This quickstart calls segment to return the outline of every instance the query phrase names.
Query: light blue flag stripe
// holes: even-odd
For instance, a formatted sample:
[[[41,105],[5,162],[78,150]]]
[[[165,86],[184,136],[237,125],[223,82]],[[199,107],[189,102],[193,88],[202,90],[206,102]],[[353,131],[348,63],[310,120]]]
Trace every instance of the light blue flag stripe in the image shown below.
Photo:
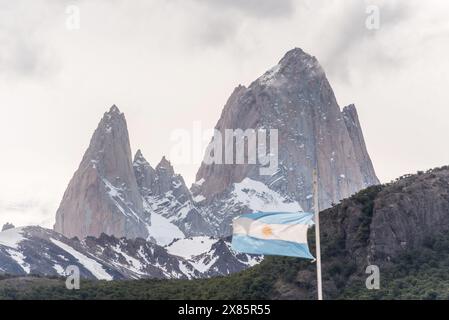
[[[255,238],[245,235],[238,234],[234,234],[232,238],[232,248],[237,251],[251,254],[270,255],[274,255],[295,257],[299,257],[313,260],[315,259],[310,252],[307,244],[298,243],[294,242],[279,240],[266,240]]]
[[[241,218],[246,218],[269,224],[297,224],[314,225],[314,213],[302,212],[257,212],[255,213],[245,214],[238,217]]]

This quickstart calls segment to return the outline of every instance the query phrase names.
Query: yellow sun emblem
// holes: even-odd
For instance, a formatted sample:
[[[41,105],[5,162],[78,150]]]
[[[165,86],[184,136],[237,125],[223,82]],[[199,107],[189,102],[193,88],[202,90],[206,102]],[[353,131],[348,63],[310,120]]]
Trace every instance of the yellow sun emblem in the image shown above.
[[[270,226],[265,226],[264,228],[263,226],[262,233],[265,237],[268,237],[272,235],[273,233],[273,231]]]

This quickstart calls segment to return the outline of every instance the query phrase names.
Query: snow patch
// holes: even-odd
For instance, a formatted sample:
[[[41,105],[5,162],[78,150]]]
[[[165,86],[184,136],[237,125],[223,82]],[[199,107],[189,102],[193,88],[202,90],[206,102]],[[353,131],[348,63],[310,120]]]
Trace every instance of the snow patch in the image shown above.
[[[202,177],[201,179],[195,182],[194,184],[198,186],[202,186],[205,181],[204,177],[203,179]]]
[[[211,266],[215,264],[219,257],[212,252],[211,255],[207,255],[201,258],[200,260],[196,261],[190,261],[190,262],[194,267],[196,269],[200,272],[203,273],[207,272],[211,267]],[[211,260],[210,257],[210,256],[214,256],[213,257]],[[210,259],[209,261],[206,260]]]
[[[277,75],[280,69],[280,63],[269,70],[263,75],[259,78],[260,83],[263,85],[268,85],[266,86],[275,85],[277,82]]]
[[[53,267],[53,268],[59,275],[64,276],[66,275],[65,270],[61,265],[57,264],[56,263]]]
[[[284,197],[275,191],[268,188],[264,183],[247,178],[245,178],[242,182],[234,184],[233,196],[235,197],[237,201],[245,205],[250,209],[254,211],[260,211],[273,212],[277,211],[282,212],[301,212],[303,211],[300,205],[296,202],[290,202]]]
[[[121,249],[118,244],[116,246],[112,248],[115,252],[124,257],[127,262],[127,263],[126,267],[130,270],[136,273],[143,275],[145,275],[145,274],[142,270],[143,266],[141,262],[137,259],[129,255],[122,250]]]
[[[199,203],[205,200],[206,199],[203,195],[199,195],[193,198],[194,202]]]
[[[14,249],[18,249],[18,246],[22,240],[26,240],[25,239],[22,234],[23,228],[23,227],[19,228],[9,229],[8,230],[1,232],[0,233],[0,245],[3,245]]]
[[[89,271],[99,280],[106,280],[108,281],[113,280],[113,277],[106,272],[101,264],[94,260],[80,253],[71,247],[60,241],[50,238],[51,242],[52,242],[63,250],[71,255],[79,261],[81,265],[82,265]]]
[[[30,272],[30,265],[23,260],[25,260],[25,256],[20,252],[16,250],[10,249],[8,249],[6,250],[12,259],[16,261],[27,274],[31,273]]]
[[[150,224],[147,224],[147,228],[149,235],[149,239],[152,238],[156,240],[157,244],[163,246],[167,245],[177,239],[185,238],[184,234],[177,226],[170,222],[170,220],[162,215],[151,210],[151,206],[144,200],[144,208],[150,212]]]
[[[189,279],[191,279],[195,277],[193,270],[189,270],[185,263],[183,261],[179,261],[179,268],[182,273]]]
[[[170,254],[182,257],[186,259],[189,259],[193,257],[209,251],[213,245],[217,240],[209,237],[203,236],[197,236],[199,237],[194,237],[177,240],[170,245],[166,247],[167,250]]]

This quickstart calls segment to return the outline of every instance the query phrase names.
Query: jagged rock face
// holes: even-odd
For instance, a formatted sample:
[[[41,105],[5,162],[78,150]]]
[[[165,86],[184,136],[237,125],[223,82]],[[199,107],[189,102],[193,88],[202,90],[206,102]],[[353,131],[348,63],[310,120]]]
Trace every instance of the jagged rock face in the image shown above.
[[[310,210],[312,206],[312,171],[317,166],[320,179],[320,207],[325,208],[367,186],[378,182],[366,149],[355,108],[351,107],[341,112],[331,87],[323,70],[316,59],[299,49],[293,49],[285,55],[279,64],[255,81],[247,88],[240,86],[236,88],[226,104],[216,127],[224,136],[224,129],[278,129],[279,136],[278,169],[272,176],[260,175],[260,166],[251,164],[238,165],[220,164],[202,164],[197,174],[196,180],[201,181],[201,185],[196,184],[192,190],[196,196],[203,196],[209,204],[223,197],[222,193],[228,193],[234,183],[239,183],[246,178],[263,182],[270,188],[298,202],[304,210]]]
[[[150,238],[161,244],[171,243],[174,239],[207,234],[212,235],[209,224],[204,220],[193,199],[190,191],[187,187],[184,180],[181,175],[175,173],[174,168],[164,156],[154,170],[139,150],[134,158],[134,170],[140,191],[144,199],[144,209],[149,217],[149,224]]]
[[[138,186],[142,196],[148,196],[153,194],[153,186],[155,182],[156,178],[156,172],[147,161],[142,154],[141,150],[138,150],[134,158],[133,165],[134,172]]]
[[[262,257],[235,253],[230,248],[229,239],[225,240],[204,237],[196,238],[190,238],[186,246],[186,240],[176,241],[165,247],[138,238],[134,240],[101,234],[99,238],[90,237],[80,240],[76,238],[70,239],[54,231],[38,227],[24,227],[0,232],[0,274],[21,275],[64,276],[68,266],[78,266],[81,278],[109,280],[151,278],[166,279],[184,279],[201,278],[218,275],[223,275],[243,270],[261,261]],[[184,257],[189,250],[191,255]]]
[[[69,237],[75,237],[98,236],[103,233],[120,237],[125,236],[130,238],[141,237],[146,238],[148,234],[146,226],[142,221],[143,204],[133,169],[130,145],[126,121],[124,115],[114,106],[104,116],[94,134],[88,148],[78,169],[70,182],[56,215],[55,231],[59,232]]]
[[[342,112],[345,123],[348,130],[349,135],[353,143],[355,153],[357,161],[360,165],[364,183],[367,186],[379,184],[379,182],[376,176],[373,165],[367,150],[362,131],[357,112],[355,107],[352,103],[351,105],[344,107]]]

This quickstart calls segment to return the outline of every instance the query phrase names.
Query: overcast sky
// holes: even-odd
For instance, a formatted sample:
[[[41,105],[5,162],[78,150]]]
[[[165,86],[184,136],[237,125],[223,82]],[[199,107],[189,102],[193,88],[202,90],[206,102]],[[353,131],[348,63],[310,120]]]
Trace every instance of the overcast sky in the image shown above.
[[[154,167],[163,155],[169,156],[173,145],[169,136],[177,129],[191,130],[195,123],[206,129],[214,126],[229,95],[238,84],[247,85],[279,61],[285,52],[299,46],[319,59],[325,70],[341,107],[354,102],[357,106],[367,145],[379,178],[385,183],[403,174],[449,164],[448,132],[449,124],[449,2],[445,0],[362,1],[358,0],[116,0],[0,0],[0,226],[8,220],[17,225],[38,224],[52,227],[56,210],[68,183],[80,161],[92,134],[104,112],[114,103],[126,114],[134,153],[139,147]],[[380,29],[371,31],[365,27],[367,6],[375,4],[380,7]],[[175,169],[183,175],[188,183],[193,182],[198,164],[175,164]],[[73,8],[74,4],[80,11],[80,29],[73,29]]]

